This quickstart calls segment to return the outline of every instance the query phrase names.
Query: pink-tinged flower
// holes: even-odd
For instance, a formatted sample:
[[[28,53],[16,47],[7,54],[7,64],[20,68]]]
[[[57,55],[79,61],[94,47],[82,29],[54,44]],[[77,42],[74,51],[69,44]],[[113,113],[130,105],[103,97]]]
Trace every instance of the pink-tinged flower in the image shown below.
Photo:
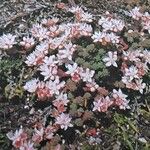
[[[32,35],[36,38],[38,38],[39,41],[41,41],[48,38],[48,32],[47,28],[43,27],[41,26],[43,25],[38,24],[34,24],[31,30]]]
[[[108,57],[103,58],[103,60],[106,64],[107,68],[108,67],[112,65],[115,67],[118,67],[117,62],[116,64],[117,58],[117,51],[113,52],[109,51],[108,53]]]
[[[119,36],[117,36],[113,33],[98,32],[95,32],[92,37],[92,38],[94,41],[95,42],[99,42],[103,44],[101,45],[106,45],[107,43],[111,43],[115,44],[119,43]]]
[[[58,66],[56,65],[58,62],[56,59],[55,55],[52,55],[49,57],[46,56],[43,60],[43,64],[39,67],[39,71],[40,70],[42,75],[44,76],[44,80],[45,80],[49,79],[54,80],[56,75],[57,75]]]
[[[71,43],[67,44],[64,46],[64,49],[58,51],[58,55],[57,53],[58,59],[61,59],[59,60],[64,59],[72,60],[72,56],[74,52],[76,49],[76,45],[74,45]]]
[[[98,22],[99,25],[102,25],[108,22],[111,22],[108,20],[112,19],[108,17],[107,18],[102,16],[101,17]]]
[[[78,66],[77,63],[72,64],[74,65],[68,64],[65,65],[68,70],[67,70],[66,74],[68,74],[72,76],[73,74],[74,76],[74,74],[77,70]]]
[[[24,143],[20,148],[19,150],[37,150],[32,146],[35,146],[33,145],[35,144],[30,141],[26,142],[24,142]]]
[[[62,93],[58,96],[57,97],[53,102],[53,105],[56,107],[59,112],[64,112],[66,110],[65,105],[66,107],[69,101],[67,97],[67,94],[64,94]]]
[[[109,33],[111,34],[108,34],[108,37],[113,44],[115,44],[119,43],[119,36],[117,36],[113,33]]]
[[[26,61],[24,62],[29,66],[38,65],[42,63],[44,58],[47,53],[48,55],[48,52],[49,46],[47,41],[45,41],[36,46],[35,52],[34,50],[31,54],[29,54]]]
[[[60,93],[57,97],[56,95],[56,99],[52,102],[56,103],[54,102],[58,101],[62,101],[64,105],[64,106],[68,106],[67,105],[69,101],[67,95],[67,94]]]
[[[16,148],[20,148],[27,139],[27,134],[23,131],[22,127],[18,130],[16,130],[14,134],[11,132],[7,133],[7,137],[12,141],[12,145]]]
[[[117,32],[123,30],[123,29],[125,25],[123,21],[118,19],[110,18],[112,17],[106,17],[108,18],[101,17],[101,18],[98,23],[99,23],[99,26],[100,24],[103,28],[103,31],[106,31],[104,32],[108,31],[112,31]]]
[[[48,27],[55,25],[57,22],[58,24],[59,18],[55,18],[49,19],[51,18],[47,19],[43,19],[41,22],[41,24],[42,24]]]
[[[61,2],[57,2],[59,3],[56,3],[55,7],[56,5],[56,8],[62,9],[66,9],[66,11],[68,7],[67,7],[65,3]]]
[[[65,81],[60,82],[59,78],[57,75],[54,81],[51,80],[47,82],[47,87],[51,90],[52,94],[54,94],[59,95],[60,91],[65,85]]]
[[[67,10],[74,14],[76,13],[80,13],[84,11],[83,10],[81,7],[77,6],[73,7],[75,6],[72,7]]]
[[[105,32],[101,32],[99,31],[100,32],[95,32],[92,37],[92,40],[93,38],[94,42],[99,42],[103,44],[101,45],[105,45],[110,42],[110,40],[106,33]]]
[[[118,91],[115,89],[113,89],[113,98],[115,98],[115,99],[119,97],[121,99],[126,99],[128,96],[122,93],[121,89],[118,90]]]
[[[75,13],[75,17],[77,21],[80,21],[81,20],[81,16],[83,12],[84,13],[83,9],[81,7],[77,6],[73,7],[71,7],[68,11],[72,12],[74,15]]]
[[[24,62],[29,66],[31,66],[43,64],[42,63],[45,56],[45,54],[43,52],[36,50],[34,51],[30,54],[28,55],[26,59],[28,59]]]
[[[86,86],[86,90],[88,91],[95,92],[99,87],[99,86],[96,82],[92,81],[91,83],[87,83]]]
[[[126,88],[130,89],[137,90],[137,87],[135,82],[130,82],[128,81],[125,83],[126,87]]]
[[[147,12],[145,12],[142,16],[141,18],[142,22],[143,30],[147,30],[150,35],[150,14]]]
[[[44,100],[50,97],[52,97],[53,93],[51,91],[47,86],[48,81],[46,84],[43,82],[39,82],[36,90],[36,94],[38,95],[39,100]]]
[[[122,79],[121,80],[124,84],[131,83],[130,78],[129,76],[122,76]]]
[[[128,69],[128,64],[127,66],[126,62],[122,62],[121,70],[124,74],[125,73],[125,69]]]
[[[110,18],[106,18],[104,21],[104,18],[101,18],[98,23],[100,24],[98,25],[101,25],[103,29],[104,33],[105,32],[110,30],[111,31],[113,31],[114,26],[113,23]],[[117,31],[116,30],[116,32],[117,32]]]
[[[58,130],[53,126],[50,125],[46,127],[45,130],[45,138],[49,140],[53,139],[54,133],[55,132]]]
[[[126,61],[127,60],[134,62],[139,62],[141,57],[143,57],[143,53],[142,55],[141,51],[138,50],[134,51],[125,51],[127,52],[123,51],[123,56],[124,54],[123,58],[124,57],[123,59]]]
[[[80,35],[83,36],[91,36],[92,34],[92,30],[93,32],[92,26],[85,23],[81,23],[79,29]]]
[[[54,123],[60,125],[61,129],[62,129],[66,130],[68,127],[72,127],[74,126],[70,123],[71,121],[71,117],[70,119],[69,114],[63,114],[65,113],[60,114],[57,118],[56,116],[56,122]]]
[[[142,17],[142,14],[140,12],[140,8],[138,7],[136,7],[129,12],[129,17],[130,15],[133,19],[138,20]]]
[[[71,43],[72,42],[69,43],[65,45],[64,44],[64,48],[73,52],[76,50],[76,45]]]
[[[39,143],[43,140],[44,132],[44,128],[42,126],[39,130],[36,128],[34,129],[34,133],[32,137],[32,139],[35,143]]]
[[[150,64],[150,51],[146,50],[143,51],[143,56],[145,60],[146,63]]]
[[[125,26],[125,23],[121,20],[113,19],[113,21],[112,21],[114,26],[113,31],[115,32],[122,31]]]
[[[80,69],[76,63],[72,64],[74,65],[68,64],[66,66],[67,70],[68,69],[66,73],[66,74],[71,75],[71,79],[76,82],[77,82],[81,79],[80,75],[81,71],[84,71]]]
[[[150,20],[150,14],[148,12],[144,12],[146,13],[142,14],[142,18],[141,18],[143,22],[149,22]]]
[[[94,106],[93,111],[97,111],[96,110],[100,112],[106,112],[108,109],[112,104],[113,103],[108,96],[107,97],[103,98],[105,97],[100,97],[100,98],[93,102]]]
[[[51,116],[55,118],[59,116],[60,113],[59,112],[56,108],[53,108],[50,113],[51,113]],[[58,127],[57,124],[56,126]]]
[[[37,94],[39,99],[41,100],[45,100],[45,99],[50,97],[54,94],[53,93],[49,88],[48,86],[49,82],[43,83],[45,82],[41,82],[37,79],[33,79],[27,82],[26,83],[24,87],[24,89],[31,93],[36,93]]]
[[[91,36],[93,30],[91,25],[89,25],[85,23],[73,23],[75,24],[68,23],[65,27],[64,25],[65,29],[65,36],[69,38],[69,39],[78,38],[82,36]]]
[[[63,23],[59,25],[59,30],[62,34],[63,33],[65,34],[60,37],[66,36],[65,33],[65,31],[67,31],[71,24],[72,23]]]
[[[93,20],[93,15],[89,13],[86,12],[82,12],[84,13],[81,13],[81,17],[80,21],[83,22],[92,22]]]
[[[114,100],[114,105],[119,106],[120,109],[130,109],[129,104],[128,106],[129,101],[125,98],[127,98],[127,95],[123,94],[120,88],[118,91],[115,89],[113,89],[113,91],[112,95],[114,99],[113,102]]]
[[[42,75],[44,76],[44,81],[48,79],[53,80],[54,80],[56,75],[57,75],[57,72],[58,66],[48,66],[45,64],[44,64],[40,66],[39,70],[40,70]]]
[[[37,89],[39,80],[37,79],[33,79],[27,82],[26,83],[24,87],[24,89],[31,93],[34,93]]]
[[[144,84],[142,79],[134,79],[136,80],[131,82],[127,81],[125,84],[128,89],[132,89],[138,91],[142,94],[143,94],[143,90],[144,90],[146,86],[145,82]]]
[[[80,25],[80,23],[76,23],[72,24],[73,23],[69,23],[66,25],[62,26],[65,30],[65,36],[69,38],[69,39],[78,38],[81,36],[80,33],[80,29],[79,31]]]
[[[141,79],[137,80],[135,80],[136,84],[136,90],[137,90],[142,94],[143,94],[143,90],[146,88],[146,84],[142,82],[144,81]]]
[[[35,43],[34,39],[32,38],[34,37],[29,38],[31,37],[23,37],[23,41],[20,42],[20,45],[24,47],[25,49],[29,49],[33,47]]]
[[[17,37],[11,34],[3,34],[0,38],[0,48],[3,49],[8,49],[12,48],[14,44],[16,44],[15,38]]]
[[[137,67],[133,66],[130,67],[125,69],[125,76],[128,77],[129,81],[129,82],[133,80],[134,79],[138,79],[139,78],[138,74],[138,70]],[[123,82],[125,81],[123,80],[122,80]]]
[[[60,27],[55,25],[50,27],[49,28],[48,35],[53,38],[58,36],[58,35],[63,31],[58,28]]]
[[[80,73],[81,79],[85,82],[92,82],[92,77],[94,76],[95,72],[94,70],[90,70],[89,68],[86,68],[86,70]]]
[[[60,37],[52,39],[49,40],[50,49],[54,50],[58,48],[58,49],[62,49],[64,47],[64,43],[66,38],[63,36],[61,37]]]
[[[43,53],[44,55],[48,54],[49,46],[48,41],[44,41],[42,42],[38,45],[36,47],[35,51]]]
[[[149,69],[147,63],[138,62],[137,61],[136,66],[138,70],[138,73],[137,73],[140,78],[144,76],[148,71]]]
[[[73,7],[68,10],[76,15],[75,16],[76,21],[81,22],[92,22],[93,21],[93,17],[92,14],[90,14],[86,12],[84,12],[84,11],[81,7],[78,6],[74,7]]]
[[[72,81],[76,82],[80,81],[81,78],[79,73],[75,72],[71,77]]]

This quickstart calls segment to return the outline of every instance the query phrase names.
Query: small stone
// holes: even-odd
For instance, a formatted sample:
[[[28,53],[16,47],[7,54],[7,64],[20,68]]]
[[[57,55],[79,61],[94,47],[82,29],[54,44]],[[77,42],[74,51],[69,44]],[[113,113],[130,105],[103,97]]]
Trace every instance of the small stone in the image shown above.
[[[139,138],[138,140],[143,143],[147,143],[146,139],[143,137]]]

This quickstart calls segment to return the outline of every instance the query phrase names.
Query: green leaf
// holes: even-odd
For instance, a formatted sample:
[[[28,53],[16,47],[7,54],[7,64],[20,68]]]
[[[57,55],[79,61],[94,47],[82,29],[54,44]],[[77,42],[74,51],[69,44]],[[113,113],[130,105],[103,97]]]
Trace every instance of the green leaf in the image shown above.
[[[77,120],[76,118],[74,123],[78,126],[83,126],[83,120],[81,118],[77,118]]]
[[[70,105],[70,108],[72,111],[76,111],[77,109],[77,104],[73,103]]]
[[[86,92],[83,97],[84,98],[89,99],[91,96],[91,94],[87,92]]]
[[[74,97],[74,96],[70,91],[68,94],[68,98],[71,99],[75,98]]]

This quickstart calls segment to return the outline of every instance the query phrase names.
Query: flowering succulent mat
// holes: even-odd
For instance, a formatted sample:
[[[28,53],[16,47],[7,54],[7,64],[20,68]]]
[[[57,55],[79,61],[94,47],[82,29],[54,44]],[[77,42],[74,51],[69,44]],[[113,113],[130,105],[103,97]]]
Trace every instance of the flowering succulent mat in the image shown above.
[[[11,17],[5,18],[6,11],[9,5],[6,1],[2,3],[7,6],[1,8],[2,13],[0,31],[2,31],[0,37],[0,142],[0,150],[8,150],[12,149],[25,150],[120,150],[148,150],[150,147],[150,108],[149,104],[150,92],[150,16],[148,6],[150,5],[146,0],[144,4],[137,1],[128,1],[125,3],[121,1],[110,2],[102,1],[103,5],[91,0],[90,2],[69,0],[70,1],[35,1],[23,2],[24,5],[19,4],[18,9],[23,7],[23,13],[12,14]],[[12,1],[13,8],[17,8],[16,1]]]

